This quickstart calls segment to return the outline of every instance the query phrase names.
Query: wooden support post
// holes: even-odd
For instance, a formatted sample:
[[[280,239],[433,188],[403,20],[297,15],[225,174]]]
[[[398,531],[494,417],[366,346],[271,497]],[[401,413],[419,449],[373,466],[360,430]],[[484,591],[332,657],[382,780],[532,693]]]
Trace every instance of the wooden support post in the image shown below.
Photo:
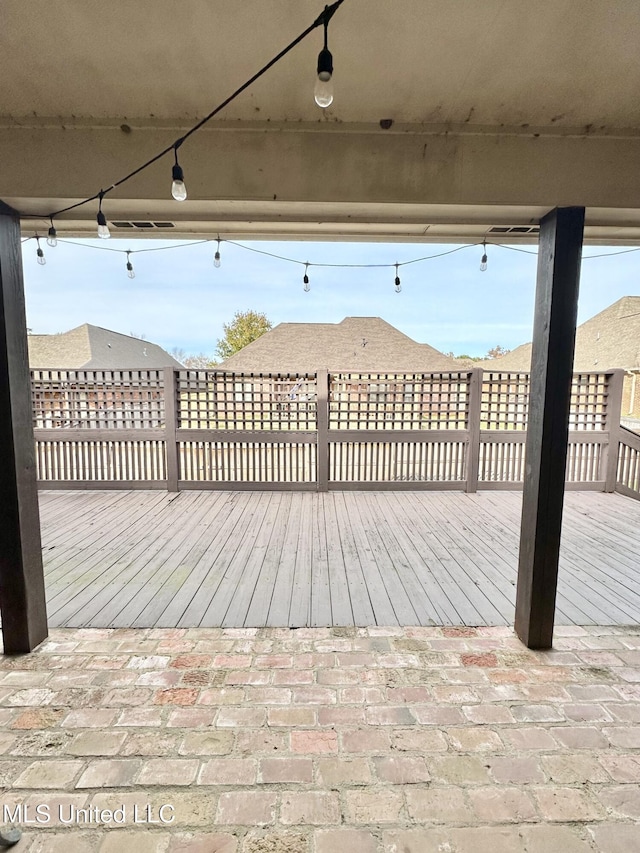
[[[608,445],[603,456],[603,464],[605,485],[604,492],[614,492],[616,487],[619,447],[624,376],[624,371],[619,368],[608,373],[608,380],[605,424],[605,428],[609,435]]]
[[[540,231],[532,353],[530,398],[525,457],[525,468],[515,620],[515,632],[529,648],[548,649],[552,645],[567,452],[569,411],[577,313],[580,268],[584,223],[584,207],[554,209],[541,220]]]
[[[176,369],[172,367],[163,368],[164,384],[165,416],[165,442],[167,485],[168,492],[178,492],[179,471],[178,448],[176,432],[177,426],[177,384]]]
[[[317,370],[316,378],[317,386],[317,477],[318,491],[324,492],[328,491],[329,468],[329,377],[327,369]]]
[[[31,386],[28,358],[25,306],[21,254],[19,214],[0,201],[0,447],[3,453],[0,468],[0,607],[4,650],[5,654],[30,652],[48,636],[36,476],[35,451],[32,420]]]
[[[483,370],[478,368],[471,370],[469,385],[468,432],[469,439],[467,447],[466,470],[466,490],[468,494],[477,492],[479,468],[480,442],[480,426]]]

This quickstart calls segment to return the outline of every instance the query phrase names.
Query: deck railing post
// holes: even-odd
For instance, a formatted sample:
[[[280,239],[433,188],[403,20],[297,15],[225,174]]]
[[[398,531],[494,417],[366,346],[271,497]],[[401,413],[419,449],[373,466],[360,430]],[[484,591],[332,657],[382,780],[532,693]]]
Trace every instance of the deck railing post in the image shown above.
[[[466,462],[466,493],[473,493],[477,492],[479,469],[480,443],[480,426],[483,371],[480,367],[471,370],[469,381],[469,400],[467,429],[468,433],[468,440]]]
[[[617,465],[618,461],[623,391],[624,371],[619,369],[608,372],[607,377],[607,398],[605,420],[605,429],[608,433],[608,443],[603,454],[602,463],[605,483],[604,492],[614,492],[617,478]]]
[[[328,491],[329,471],[329,375],[327,369],[321,369],[316,372],[317,396],[317,485],[318,491],[324,492]]]
[[[179,475],[178,448],[176,432],[177,426],[177,370],[172,367],[163,368],[164,380],[165,410],[165,443],[167,486],[168,492],[177,492]]]

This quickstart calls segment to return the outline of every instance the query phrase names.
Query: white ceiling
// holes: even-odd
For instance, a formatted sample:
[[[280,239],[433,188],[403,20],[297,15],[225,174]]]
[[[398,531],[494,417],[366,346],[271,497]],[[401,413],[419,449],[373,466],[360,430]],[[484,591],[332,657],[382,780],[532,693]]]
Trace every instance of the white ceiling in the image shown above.
[[[320,27],[211,122],[222,130],[287,126],[305,131],[379,129],[380,119],[393,119],[394,131],[487,134],[500,138],[524,134],[570,139],[600,137],[640,142],[640,0],[536,0],[346,0],[331,22],[328,41],[334,57],[335,102],[326,112],[315,106],[312,96],[316,58],[323,41]],[[324,8],[321,0],[97,0],[1,0],[0,13],[0,122],[16,144],[3,142],[7,154],[0,177],[0,196],[23,211],[47,210],[48,200],[62,193],[46,176],[75,166],[53,156],[50,165],[35,162],[55,149],[53,132],[76,125],[104,132],[127,125],[165,132],[166,144],[213,108],[304,29]],[[481,215],[480,233],[490,224],[503,224],[501,208],[517,209],[510,198],[468,197],[454,190],[442,206],[442,225],[451,224],[450,205],[460,205],[460,221],[469,224],[470,209],[496,204],[496,215]],[[120,195],[123,201],[113,214],[121,219],[146,214],[190,222],[196,219],[184,209],[166,213],[143,187]],[[235,223],[258,222],[266,200],[256,190],[240,188],[235,195],[225,186],[218,196],[231,206],[226,219]],[[406,219],[406,203],[415,201],[400,189],[397,198],[375,198],[373,237]],[[268,215],[264,235],[304,236],[304,214],[290,215]],[[92,194],[111,173],[103,156],[93,175],[66,197],[71,200]],[[522,209],[510,221],[528,220],[556,202],[551,192],[540,198],[522,198]],[[156,151],[141,143],[122,154],[131,169]],[[640,240],[640,213],[635,217],[627,200],[617,226],[635,229]],[[320,192],[306,196],[300,179],[286,200],[293,204],[322,200]],[[40,134],[25,163],[22,132],[33,127]],[[347,209],[328,215],[334,237]],[[202,215],[219,227],[226,221],[205,205]],[[430,209],[416,223],[437,226],[439,217]],[[216,186],[202,182],[201,201],[214,198]],[[82,212],[69,222],[69,232],[82,231]],[[368,199],[362,188],[352,196],[354,210]],[[612,167],[614,156],[607,153],[603,167]],[[37,188],[28,180],[39,168]],[[615,208],[608,198],[597,206]],[[133,202],[148,201],[139,212]],[[408,227],[404,236],[418,238]],[[237,215],[240,203],[249,208]],[[184,233],[198,229],[185,225]]]
[[[387,117],[401,123],[465,123],[481,125],[528,125],[640,129],[640,3],[636,0],[536,0],[345,0],[330,24],[330,47],[334,55],[336,100],[323,116],[310,97],[322,32],[318,29],[223,113],[224,120],[377,122]],[[191,0],[181,3],[170,0],[29,0],[3,0],[0,9],[2,28],[0,59],[0,115],[59,117],[197,119],[210,110],[315,19],[323,7],[322,0]]]

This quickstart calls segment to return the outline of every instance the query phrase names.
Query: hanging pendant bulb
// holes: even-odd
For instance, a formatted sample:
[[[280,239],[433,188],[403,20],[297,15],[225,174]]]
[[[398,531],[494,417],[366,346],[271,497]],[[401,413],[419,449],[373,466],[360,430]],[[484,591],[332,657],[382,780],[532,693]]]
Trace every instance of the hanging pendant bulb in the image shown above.
[[[37,245],[38,247],[36,252],[37,256],[37,263],[43,267],[46,263],[46,259],[43,251],[40,245],[40,238],[36,235]]]
[[[135,279],[135,272],[132,264],[130,260],[130,251],[126,251],[127,259],[126,267],[127,271],[127,274],[130,279]]]
[[[329,71],[318,72],[318,76],[314,90],[314,98],[317,105],[322,108],[327,108],[332,104],[334,97],[332,75]],[[323,50],[319,56],[321,57],[324,52]],[[328,56],[331,57],[331,54],[327,51]],[[320,65],[320,59],[319,57],[319,67]]]
[[[401,282],[398,273],[398,269],[399,265],[397,262],[395,265],[396,270],[395,283],[395,292],[400,293],[402,289],[401,284]]]
[[[326,108],[331,105],[334,96],[332,74],[333,76],[333,64],[332,55],[328,48],[328,19],[327,15],[328,7],[325,7],[324,32],[324,46],[318,55],[317,72],[317,78],[314,91],[314,96],[316,104],[322,108]]]
[[[178,162],[177,147],[174,150],[175,163],[172,169],[172,182],[171,191],[173,198],[177,201],[183,201],[187,199],[187,193],[186,186],[184,182],[184,176],[183,171]]]
[[[217,242],[217,247],[216,251],[214,255],[214,267],[219,269],[221,265],[220,244],[220,240],[218,237]]]
[[[52,248],[55,248],[57,245],[57,233],[55,228],[53,224],[53,220],[51,220],[51,226],[48,230],[47,244]]]
[[[303,288],[305,292],[309,292],[310,290],[310,285],[308,273],[308,270],[309,262],[305,263],[305,273],[303,279],[303,283],[304,287]]]
[[[99,211],[97,216],[98,230],[98,237],[104,239],[110,238],[110,232],[107,224],[105,214],[101,211]]]
[[[98,230],[98,237],[102,239],[107,239],[111,236],[104,213],[102,211],[102,203],[104,196],[104,191],[99,192],[99,208],[97,216]]]
[[[487,242],[483,241],[483,254],[481,260],[480,268],[479,269],[483,272],[487,270],[488,260],[486,250],[486,243]]]

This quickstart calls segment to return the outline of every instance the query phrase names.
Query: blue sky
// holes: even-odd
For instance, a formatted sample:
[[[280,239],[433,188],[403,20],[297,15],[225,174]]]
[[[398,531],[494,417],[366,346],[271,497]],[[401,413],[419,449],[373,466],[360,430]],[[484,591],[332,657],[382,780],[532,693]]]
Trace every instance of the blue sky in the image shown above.
[[[127,334],[135,333],[168,349],[178,347],[189,353],[213,353],[224,323],[230,321],[235,311],[251,309],[264,312],[274,325],[281,322],[339,322],[346,316],[379,316],[414,339],[457,354],[484,355],[489,348],[499,344],[510,349],[531,339],[537,257],[532,254],[488,245],[488,270],[480,273],[481,246],[466,247],[457,252],[401,268],[402,293],[394,292],[395,269],[345,269],[309,268],[311,291],[303,292],[304,267],[258,254],[225,242],[221,244],[222,267],[213,267],[214,242],[131,255],[137,277],[127,278],[125,255],[103,249],[137,250],[177,245],[168,241],[112,239],[108,241],[76,241],[51,248],[41,241],[47,261],[45,267],[37,265],[35,240],[23,243],[23,253],[28,325],[34,333],[58,333],[87,322]],[[616,255],[622,248],[587,247],[584,251],[578,321],[582,322],[625,295],[640,295],[640,251]],[[312,263],[355,264],[393,264],[452,250],[456,246],[430,244],[242,242],[246,246]],[[606,257],[587,260],[587,256],[606,253]],[[535,246],[520,246],[527,252],[535,253]]]

